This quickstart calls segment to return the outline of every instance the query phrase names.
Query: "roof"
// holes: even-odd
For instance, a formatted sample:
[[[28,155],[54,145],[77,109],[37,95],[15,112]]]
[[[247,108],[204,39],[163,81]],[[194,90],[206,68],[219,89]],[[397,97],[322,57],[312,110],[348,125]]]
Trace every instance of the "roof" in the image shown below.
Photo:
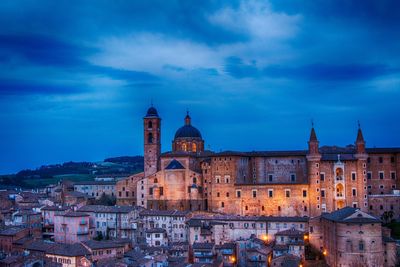
[[[116,183],[116,181],[81,181],[77,182],[74,182],[74,185],[115,185]]]
[[[359,126],[356,140],[356,142],[364,142],[364,139],[361,128]]]
[[[281,231],[276,233],[275,235],[284,236],[303,236],[305,232],[297,230],[293,228],[291,229],[289,229]]]
[[[84,212],[88,212],[107,213],[129,213],[137,209],[136,208],[135,206],[113,206],[93,205],[87,205],[82,207],[77,211]]]
[[[217,153],[213,154],[212,157],[232,156],[251,157],[277,157],[298,156],[304,156],[304,158],[307,154],[307,150],[284,150],[280,151],[252,151],[248,152],[230,151],[224,151]]]
[[[81,242],[83,243],[83,244],[93,250],[98,249],[114,248],[119,247],[124,247],[125,245],[124,243],[120,242],[116,242],[113,240],[95,241],[97,240],[89,240]]]
[[[89,250],[86,247],[79,243],[69,244],[54,243],[46,252],[46,254],[58,255],[63,256],[67,256],[71,257],[78,256],[84,256],[90,254]]]
[[[299,264],[301,260],[300,258],[294,255],[290,254],[286,254],[282,255],[272,259],[272,261],[281,260],[282,262],[282,267],[295,267],[299,266]]]
[[[210,250],[214,248],[215,244],[213,243],[205,243],[195,242],[192,246],[193,249],[200,250]]]
[[[145,118],[146,117],[159,117],[157,110],[152,105],[147,111]]]
[[[321,217],[328,220],[336,222],[345,223],[382,223],[379,219],[356,208],[348,207],[346,207],[339,210],[329,213],[322,214]]]
[[[24,248],[28,250],[30,250],[44,252],[48,251],[55,243],[47,241],[41,240],[36,240],[32,242],[24,245]]]
[[[310,135],[309,141],[317,141],[317,138],[314,127],[312,127]]]
[[[5,229],[0,232],[0,235],[5,236],[12,236],[18,234],[18,233],[23,231],[27,228],[17,227],[10,227]]]
[[[201,139],[202,137],[200,131],[196,128],[191,125],[184,125],[177,130],[175,134],[175,139],[180,138],[196,138]]]
[[[69,209],[71,207],[63,206],[46,206],[44,207],[40,210],[55,211],[64,211]]]
[[[140,212],[140,216],[168,216],[179,217],[183,217],[187,216],[190,212],[188,211],[170,210],[144,210]]]
[[[185,169],[183,165],[178,161],[175,159],[173,159],[167,166],[165,169],[168,170],[181,169]]]
[[[87,199],[91,198],[95,198],[93,196],[89,196],[88,194],[77,191],[69,191],[71,192],[66,192],[65,195],[67,197],[83,198]]]
[[[66,213],[61,215],[54,215],[57,216],[72,217],[86,217],[90,216],[89,214],[82,212],[70,211]]]
[[[206,220],[211,221],[209,220],[226,221],[252,221],[275,222],[308,222],[309,218],[307,217],[294,216],[290,217],[280,216],[246,216],[234,215],[230,215],[214,214],[210,213],[208,214],[204,214],[194,215],[188,222],[189,225],[195,227],[200,226],[202,225],[193,221],[198,220]]]
[[[226,242],[228,243],[225,243],[221,245],[216,245],[215,248],[218,249],[234,249],[236,248],[236,244],[232,242],[233,243]]]

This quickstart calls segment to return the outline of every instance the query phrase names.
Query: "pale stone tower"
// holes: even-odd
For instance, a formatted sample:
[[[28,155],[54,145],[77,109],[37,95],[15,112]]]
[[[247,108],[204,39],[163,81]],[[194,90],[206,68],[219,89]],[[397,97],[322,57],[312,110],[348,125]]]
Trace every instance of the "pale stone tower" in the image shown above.
[[[320,188],[320,165],[321,155],[319,152],[319,142],[316,135],[314,128],[312,124],[312,127],[308,144],[307,162],[309,182],[310,186],[309,190],[310,212],[310,216],[316,216],[320,215],[321,211],[321,203],[319,199],[320,193],[319,194]]]
[[[161,152],[161,119],[158,115],[157,111],[152,105],[148,110],[145,117],[143,118],[144,124],[144,176],[147,177],[155,173],[159,170],[159,160]]]

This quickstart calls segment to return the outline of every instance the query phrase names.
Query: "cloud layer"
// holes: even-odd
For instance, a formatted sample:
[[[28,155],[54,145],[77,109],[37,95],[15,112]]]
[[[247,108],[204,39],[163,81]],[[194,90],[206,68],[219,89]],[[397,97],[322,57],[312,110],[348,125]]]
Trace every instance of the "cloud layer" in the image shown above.
[[[0,3],[0,130],[0,145],[4,152],[0,159],[0,173],[12,172],[24,168],[69,160],[99,160],[108,156],[142,154],[142,117],[152,100],[163,118],[163,150],[169,150],[174,131],[180,126],[187,107],[191,111],[193,122],[201,131],[208,146],[217,151],[223,149],[238,150],[305,149],[311,118],[315,121],[318,136],[323,144],[345,145],[354,142],[356,131],[356,121],[361,120],[368,146],[399,146],[398,103],[400,99],[400,64],[399,5],[398,1],[274,1],[97,1],[95,6],[92,2],[72,1],[20,1],[5,0]]]

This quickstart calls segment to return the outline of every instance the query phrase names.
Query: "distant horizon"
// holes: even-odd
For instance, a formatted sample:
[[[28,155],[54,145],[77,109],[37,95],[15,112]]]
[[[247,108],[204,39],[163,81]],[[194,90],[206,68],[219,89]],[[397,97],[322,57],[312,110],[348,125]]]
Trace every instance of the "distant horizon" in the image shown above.
[[[69,1],[42,0],[39,5],[33,1],[0,1],[0,173],[12,173],[45,165],[70,161],[95,161],[114,156],[143,154],[143,117],[152,102],[162,119],[162,151],[170,150],[175,131],[181,126],[188,108],[194,126],[199,129],[205,142],[205,147],[215,151],[226,150],[248,151],[305,149],[313,119],[320,144],[343,146],[354,143],[360,121],[367,147],[400,147],[399,105],[400,101],[400,37],[398,33],[400,1],[363,1],[329,0],[322,2],[293,0],[209,1],[120,1],[82,2],[72,6]]]

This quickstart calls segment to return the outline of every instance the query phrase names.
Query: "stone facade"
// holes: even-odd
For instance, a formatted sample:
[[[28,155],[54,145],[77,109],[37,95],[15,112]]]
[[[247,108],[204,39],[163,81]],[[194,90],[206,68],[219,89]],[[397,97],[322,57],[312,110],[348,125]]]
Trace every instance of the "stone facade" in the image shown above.
[[[391,209],[396,219],[400,214],[400,195],[392,193],[400,186],[398,175],[400,171],[400,148],[367,148],[360,127],[354,144],[346,147],[320,146],[315,130],[312,127],[307,150],[281,151],[239,152],[228,151],[216,153],[204,149],[204,141],[199,130],[193,127],[190,116],[186,115],[184,126],[178,129],[172,142],[172,151],[160,154],[161,120],[155,108],[151,107],[144,118],[144,137],[145,171],[132,180],[122,180],[117,187],[121,195],[116,195],[120,204],[134,204],[153,209],[199,210],[241,215],[304,216],[318,216],[324,212],[331,212],[347,206],[359,208],[364,211],[370,211],[379,216]],[[125,196],[122,186],[136,193],[136,203],[133,195]],[[391,204],[382,204],[383,210],[379,202]]]

